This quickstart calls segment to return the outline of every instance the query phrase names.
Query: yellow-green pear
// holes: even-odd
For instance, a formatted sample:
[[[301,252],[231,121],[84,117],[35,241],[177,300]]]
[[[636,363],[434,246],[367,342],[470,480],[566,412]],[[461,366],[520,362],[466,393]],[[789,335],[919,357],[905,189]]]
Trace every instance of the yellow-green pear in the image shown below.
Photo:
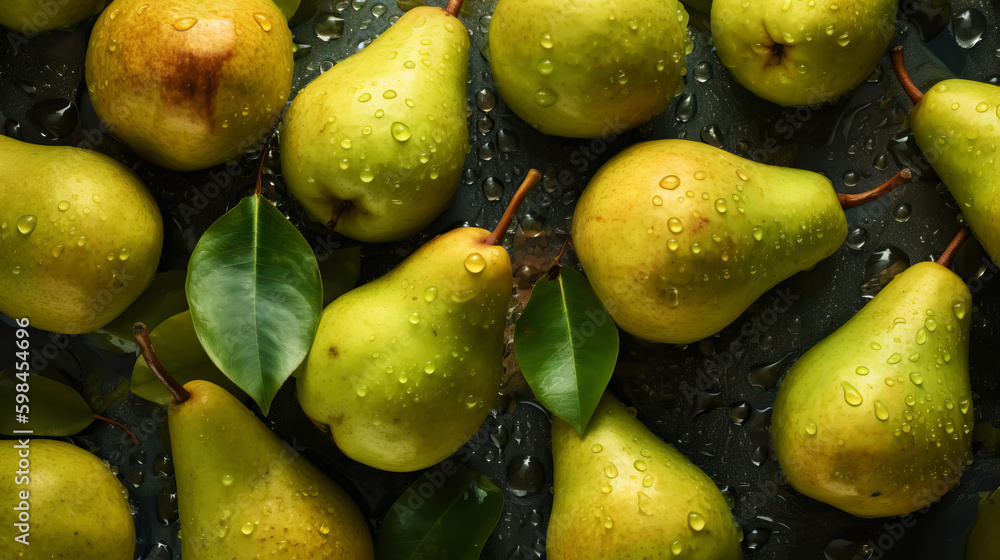
[[[970,455],[971,433],[974,422],[968,365],[971,295],[961,278],[935,262],[921,262],[900,273],[849,321],[804,354],[790,369],[780,385],[772,416],[771,435],[776,458],[792,486],[799,492],[862,518],[902,515],[926,507],[958,482]]]
[[[360,241],[380,242],[404,239],[424,228],[451,204],[469,148],[466,99],[469,41],[468,31],[452,13],[436,7],[414,7],[364,49],[327,70],[298,94],[285,115],[281,137],[281,169],[291,194],[302,204],[310,219]]]
[[[660,559],[729,560],[741,558],[742,531],[735,519],[725,498],[713,481],[684,455],[658,438],[636,418],[635,413],[607,392],[603,397],[583,435],[557,417],[553,419],[554,498],[546,542],[546,554],[552,560]]]
[[[159,262],[163,238],[163,221],[153,198],[138,177],[129,168],[103,154],[72,147],[39,146],[0,136],[0,312],[12,318],[28,317],[32,326],[53,332],[76,334],[94,331],[112,320],[128,307],[151,282]]]
[[[93,28],[86,56],[86,79],[91,101],[100,120],[137,155],[161,167],[180,171],[206,168],[234,158],[262,144],[289,97],[293,70],[292,37],[284,16],[271,0],[174,0],[168,3],[146,0],[115,0],[104,11]]]
[[[637,144],[616,155],[597,171],[579,199],[573,218],[572,235],[578,257],[594,289],[618,325],[630,334],[656,342],[690,343],[712,335],[735,320],[753,301],[793,273],[809,268],[836,251],[847,237],[847,222],[840,202],[828,179],[817,173],[756,163],[702,143],[683,140],[661,140]]]
[[[711,5],[711,24],[713,44],[720,60],[740,83],[757,96],[783,106],[801,106],[833,101],[856,86],[874,70],[894,33],[898,0],[714,0]]]
[[[189,397],[179,402],[175,395],[169,406],[168,421],[177,488],[177,501],[182,534],[180,555],[186,560],[252,559],[256,558],[325,560],[340,559],[364,560],[373,558],[373,545],[366,521],[350,496],[302,456],[299,451],[276,436],[256,416],[225,390],[207,381],[191,381],[182,387]]]
[[[72,558],[76,560],[133,560],[136,546],[135,528],[125,488],[100,459],[79,447],[62,441],[38,439],[0,440],[0,466],[5,474],[0,479],[0,505],[5,513],[5,522],[0,525],[0,559],[45,560],[56,558]]]
[[[0,25],[14,32],[30,35],[77,23],[98,13],[104,5],[105,0],[0,0]]]
[[[693,48],[687,33],[688,14],[681,3],[675,0],[635,2],[624,0],[585,0],[570,2],[555,0],[500,0],[493,13],[489,31],[489,58],[494,80],[504,102],[527,123],[545,134],[583,138],[616,136],[647,121],[665,110],[672,98],[683,89],[682,76],[686,73],[685,56]]]
[[[914,104],[910,118],[914,139],[934,170],[951,192],[973,233],[994,261],[1000,262],[1000,165],[998,158],[998,144],[1000,136],[996,123],[1000,110],[1000,87],[991,84],[959,79],[945,80],[933,86],[922,96],[909,79],[902,64],[902,52],[892,53],[897,73],[904,79]]]
[[[991,492],[983,494],[978,506],[976,519],[970,531],[966,545],[966,560],[1000,560],[1000,546],[997,546],[997,532],[1000,528],[1000,489],[996,489]]]
[[[457,451],[481,426],[496,399],[503,371],[504,330],[513,283],[510,256],[499,243],[524,195],[540,178],[538,171],[531,169],[493,233],[476,227],[456,228],[429,241],[387,274],[335,299],[323,312],[313,345],[297,384],[299,402],[310,419],[327,432],[346,455],[362,463],[387,471],[414,471],[434,465]]]

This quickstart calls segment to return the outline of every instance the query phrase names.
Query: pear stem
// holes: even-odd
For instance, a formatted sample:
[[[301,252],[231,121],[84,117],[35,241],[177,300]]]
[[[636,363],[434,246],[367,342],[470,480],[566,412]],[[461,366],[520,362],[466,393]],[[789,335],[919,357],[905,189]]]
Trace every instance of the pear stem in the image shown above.
[[[116,421],[106,417],[96,414],[91,415],[93,418],[107,423],[117,427],[125,431],[132,440],[134,444],[138,445],[139,441],[132,431],[122,424]]]
[[[939,257],[936,262],[942,266],[949,267],[955,254],[961,245],[970,234],[970,230],[968,226],[964,226],[955,236]]]
[[[923,94],[914,84],[905,67],[904,63],[902,46],[897,46],[892,49],[891,54],[891,58],[894,70],[899,81],[903,88],[909,96],[914,106],[922,99]]]
[[[190,393],[173,378],[166,370],[158,358],[152,345],[147,326],[141,322],[136,322],[133,326],[133,335],[140,348],[141,353],[149,368],[153,373],[164,385],[178,404],[187,401],[191,397]]]
[[[502,239],[505,232],[512,221],[518,208],[527,194],[541,178],[540,173],[535,169],[530,169],[526,177],[523,182],[514,194],[499,222],[497,226],[487,238],[485,242],[486,245],[498,245]]]
[[[840,201],[842,208],[847,209],[861,205],[881,197],[903,184],[909,182],[912,177],[911,169],[905,168],[898,172],[891,178],[877,188],[864,192],[856,194],[845,194],[837,193],[838,200]]]
[[[453,16],[457,17],[461,8],[463,4],[464,0],[448,0],[447,6],[444,9],[447,13]]]

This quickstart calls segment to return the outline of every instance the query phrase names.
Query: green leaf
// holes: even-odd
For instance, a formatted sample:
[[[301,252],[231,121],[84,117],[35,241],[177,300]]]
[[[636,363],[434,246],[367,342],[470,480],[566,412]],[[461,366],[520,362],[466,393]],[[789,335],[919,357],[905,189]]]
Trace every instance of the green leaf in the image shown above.
[[[360,276],[361,246],[356,246],[324,254],[319,260],[318,258],[323,287],[323,303],[324,307],[341,295],[355,287]]]
[[[554,267],[534,285],[524,312],[515,326],[514,345],[519,364],[526,380],[537,398],[551,412],[583,433],[613,373],[619,350],[619,339],[617,327],[583,276],[572,269]]]
[[[475,560],[479,558],[484,544],[499,520],[503,505],[503,493],[490,480],[447,459],[439,467],[428,471],[414,482],[392,506],[378,532],[375,550],[377,560]]]
[[[123,313],[103,328],[107,332],[122,339],[133,340],[132,325],[138,321],[145,323],[150,330],[155,329],[157,325],[169,318],[187,309],[188,305],[185,293],[185,283],[186,273],[182,271],[167,271],[155,275],[151,284]]]
[[[29,422],[25,424],[16,422],[15,406],[22,406],[16,403],[17,385],[22,383],[12,368],[0,373],[0,403],[5,411],[0,416],[0,433],[11,436],[15,430],[32,430],[34,436],[44,436],[57,437],[77,434],[91,424],[94,419],[94,413],[85,400],[78,392],[69,386],[34,373],[28,376],[27,402]]]
[[[244,393],[217,368],[203,348],[196,335],[190,311],[184,311],[160,323],[150,334],[151,341],[162,364],[172,377],[182,385],[194,379],[210,381],[222,387],[239,398],[245,397]],[[155,376],[140,355],[134,364],[130,385],[131,392],[144,399],[163,405],[168,404],[171,396],[167,389]]]
[[[322,301],[322,284],[316,259],[310,246],[294,226],[268,201],[258,194],[246,198],[211,225],[196,245],[190,260],[186,288],[195,330],[207,354],[220,370],[251,397],[266,415],[276,392],[309,352],[318,324]]]

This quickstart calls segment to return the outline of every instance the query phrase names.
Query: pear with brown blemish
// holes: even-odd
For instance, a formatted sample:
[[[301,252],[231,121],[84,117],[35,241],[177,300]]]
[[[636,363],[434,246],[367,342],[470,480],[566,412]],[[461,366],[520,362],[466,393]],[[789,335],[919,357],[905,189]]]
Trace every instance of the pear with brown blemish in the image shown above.
[[[115,0],[104,11],[93,28],[86,56],[86,82],[95,111],[105,126],[137,155],[161,167],[180,171],[206,168],[239,157],[241,153],[259,147],[289,99],[293,69],[292,36],[283,15],[271,0],[178,0],[164,3],[145,0]]]
[[[446,9],[428,6],[414,7],[364,49],[343,60],[311,82],[292,102],[284,119],[281,140],[282,171],[291,194],[302,204],[310,219],[354,239],[367,242],[381,242],[405,239],[426,227],[451,204],[469,149],[466,91],[468,72],[469,34],[456,15],[462,1],[452,0]]]
[[[546,542],[546,554],[552,560],[604,560],[610,558],[654,559],[735,560],[741,558],[742,531],[735,519],[725,498],[711,478],[681,453],[658,438],[612,395],[605,393],[582,437],[571,425],[553,418],[554,499]]]
[[[785,475],[795,490],[862,518],[901,515],[922,509],[957,484],[970,456],[971,432],[974,422],[968,364],[970,323],[972,312],[971,294],[962,279],[940,264],[922,261],[899,274],[850,320],[799,358],[782,380],[774,406],[771,429],[774,452]]]

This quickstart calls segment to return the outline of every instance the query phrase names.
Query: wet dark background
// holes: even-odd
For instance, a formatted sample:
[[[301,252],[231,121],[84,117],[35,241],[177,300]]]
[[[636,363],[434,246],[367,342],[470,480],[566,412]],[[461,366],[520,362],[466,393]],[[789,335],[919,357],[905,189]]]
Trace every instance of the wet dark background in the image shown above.
[[[795,358],[852,316],[895,273],[912,263],[936,257],[960,226],[960,214],[950,194],[924,162],[908,133],[909,101],[893,77],[888,57],[850,96],[833,105],[783,109],[754,97],[733,81],[712,50],[705,16],[691,15],[695,50],[687,57],[687,87],[666,112],[640,128],[612,138],[575,141],[541,136],[509,112],[494,90],[484,49],[493,1],[467,0],[461,19],[472,34],[468,99],[471,150],[453,206],[424,233],[406,242],[363,247],[362,280],[382,274],[433,235],[466,223],[492,228],[527,169],[535,166],[546,175],[519,212],[519,229],[506,237],[523,290],[555,255],[566,238],[575,199],[599,165],[625,147],[644,139],[685,138],[702,141],[761,162],[799,167],[825,173],[840,192],[859,192],[882,182],[906,164],[921,176],[884,200],[847,211],[850,238],[839,251],[813,269],[783,282],[777,289],[798,297],[786,312],[774,312],[777,291],[768,292],[731,326],[712,338],[686,346],[653,345],[622,334],[622,349],[612,387],[655,432],[693,459],[724,490],[745,530],[744,553],[747,559],[962,558],[964,534],[973,519],[979,491],[1000,486],[1000,463],[988,424],[1000,425],[997,364],[1000,360],[1000,273],[974,240],[963,245],[953,268],[970,283],[974,301],[971,372],[977,427],[973,459],[959,487],[903,527],[897,519],[862,520],[802,496],[783,483],[769,448],[768,423],[778,381]],[[156,196],[166,219],[166,243],[160,270],[183,270],[194,243],[211,222],[253,189],[260,156],[265,159],[265,192],[300,228],[319,253],[351,244],[304,220],[302,209],[285,195],[275,148],[246,156],[221,189],[211,185],[220,168],[190,173],[169,172],[140,161],[102,129],[91,108],[83,79],[83,62],[91,21],[21,41],[0,29],[0,118],[6,135],[41,144],[78,145],[87,142],[133,166]],[[71,439],[109,461],[129,490],[137,521],[137,559],[178,559],[176,499],[164,415],[126,390],[133,359],[98,335],[72,337],[34,333],[38,369],[64,374],[103,413],[126,424],[139,434],[142,445],[125,444],[120,432],[98,424]],[[506,491],[504,513],[481,558],[501,560],[543,558],[552,480],[548,415],[533,399],[508,358],[512,375],[488,420],[460,455]],[[949,76],[996,83],[1000,75],[999,4],[984,0],[902,0],[893,45],[904,44],[908,68],[921,89]],[[402,13],[395,2],[320,0],[315,15],[293,27],[298,48],[293,92],[372,40]],[[309,449],[304,453],[350,490],[375,526],[416,474],[382,473],[344,458],[301,414],[291,379],[279,394],[266,422],[281,436]],[[0,352],[0,370],[13,363],[7,345]],[[13,340],[8,319],[0,327],[0,340]],[[573,179],[566,184],[556,179],[565,170]],[[196,202],[197,212],[182,211]]]

